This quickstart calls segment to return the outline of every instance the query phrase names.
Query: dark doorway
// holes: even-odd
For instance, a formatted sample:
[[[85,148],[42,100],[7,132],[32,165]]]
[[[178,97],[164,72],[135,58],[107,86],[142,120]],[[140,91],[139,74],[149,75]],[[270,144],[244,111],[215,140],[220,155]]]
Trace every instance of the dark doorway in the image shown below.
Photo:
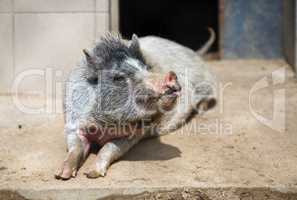
[[[119,5],[120,31],[124,38],[130,38],[133,33],[135,33],[139,36],[154,35],[164,37],[182,44],[194,50],[197,50],[208,40],[209,36],[208,27],[212,27],[215,31],[217,37],[215,42],[211,49],[211,52],[218,52],[218,24],[219,4],[218,0],[209,0],[205,1],[191,0],[184,1],[172,0],[120,0]]]

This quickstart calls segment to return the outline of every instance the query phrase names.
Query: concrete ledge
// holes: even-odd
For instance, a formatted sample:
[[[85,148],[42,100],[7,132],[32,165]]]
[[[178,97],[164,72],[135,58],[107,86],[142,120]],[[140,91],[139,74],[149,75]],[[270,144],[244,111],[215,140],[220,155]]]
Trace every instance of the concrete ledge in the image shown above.
[[[87,200],[95,200],[93,199],[102,200],[143,200],[141,199],[151,200],[160,199],[158,200],[179,199],[219,200],[225,199],[232,200],[261,200],[265,199],[272,200],[292,200],[297,198],[297,192],[288,192],[273,190],[270,188],[202,188],[194,188],[186,187],[182,188],[137,188],[99,189],[91,189],[83,190],[79,189],[59,190],[45,190],[41,191],[27,190],[16,191],[10,190],[0,190],[0,200],[36,200],[51,199],[66,200],[64,199],[78,200],[82,199]]]

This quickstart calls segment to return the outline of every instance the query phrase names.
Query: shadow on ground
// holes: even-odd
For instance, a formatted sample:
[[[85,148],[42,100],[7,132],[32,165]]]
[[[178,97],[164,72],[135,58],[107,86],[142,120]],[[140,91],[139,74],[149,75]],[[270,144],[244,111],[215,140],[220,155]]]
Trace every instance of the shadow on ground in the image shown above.
[[[142,141],[141,141],[137,144],[126,154],[119,160],[134,161],[152,161],[165,160],[169,160],[178,157],[180,157],[181,153],[181,151],[176,147],[169,144],[162,143],[159,138],[150,138]],[[97,145],[92,145],[91,152],[91,154],[97,154],[100,149],[101,148]]]
[[[128,152],[121,160],[136,161],[146,161],[169,160],[181,156],[181,151],[176,147],[172,145],[168,144],[162,143],[159,138],[150,138],[152,139],[147,139],[142,141],[139,143]]]

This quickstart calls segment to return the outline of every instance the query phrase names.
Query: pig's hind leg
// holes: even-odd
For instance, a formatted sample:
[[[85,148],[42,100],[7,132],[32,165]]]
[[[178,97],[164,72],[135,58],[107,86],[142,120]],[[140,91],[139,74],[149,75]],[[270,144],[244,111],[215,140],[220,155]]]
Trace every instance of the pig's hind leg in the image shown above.
[[[135,135],[132,139],[127,138],[115,139],[105,144],[100,150],[97,155],[95,163],[94,169],[91,170],[85,175],[89,178],[97,178],[101,176],[104,177],[106,174],[107,170],[112,163],[117,160],[121,157],[127,152],[145,136],[142,135]]]
[[[71,130],[66,128],[66,136],[68,152],[66,157],[58,171],[55,175],[55,178],[65,180],[67,180],[73,177],[75,177],[79,168],[83,163],[87,156],[89,152],[90,147],[90,143],[84,138],[79,136],[79,135],[76,130],[78,129],[75,129]]]
[[[195,106],[194,107],[198,114],[202,114],[208,110],[213,108],[216,105],[217,101],[215,91],[216,89],[214,84],[208,83],[207,82],[203,84],[197,84],[195,88],[193,89],[194,91],[193,101],[195,104]]]

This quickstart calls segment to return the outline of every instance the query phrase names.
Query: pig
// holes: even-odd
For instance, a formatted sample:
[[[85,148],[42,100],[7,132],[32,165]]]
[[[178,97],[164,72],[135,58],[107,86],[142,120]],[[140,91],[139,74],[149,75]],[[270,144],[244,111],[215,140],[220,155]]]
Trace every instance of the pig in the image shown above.
[[[70,75],[65,85],[64,96],[64,105],[65,131],[68,154],[55,175],[56,179],[67,180],[76,176],[79,169],[88,156],[92,142],[101,146],[93,167],[89,172],[85,173],[88,178],[96,178],[105,176],[110,165],[121,157],[142,139],[164,135],[172,132],[180,128],[190,121],[196,114],[202,114],[216,105],[216,81],[214,76],[209,70],[198,54],[192,50],[169,40],[153,36],[144,37],[139,39],[134,33],[130,42],[119,37],[121,36],[109,34],[102,38],[91,51],[83,50],[85,57],[80,64]],[[202,49],[203,51],[211,45],[209,41],[213,40],[213,33],[211,38]]]

